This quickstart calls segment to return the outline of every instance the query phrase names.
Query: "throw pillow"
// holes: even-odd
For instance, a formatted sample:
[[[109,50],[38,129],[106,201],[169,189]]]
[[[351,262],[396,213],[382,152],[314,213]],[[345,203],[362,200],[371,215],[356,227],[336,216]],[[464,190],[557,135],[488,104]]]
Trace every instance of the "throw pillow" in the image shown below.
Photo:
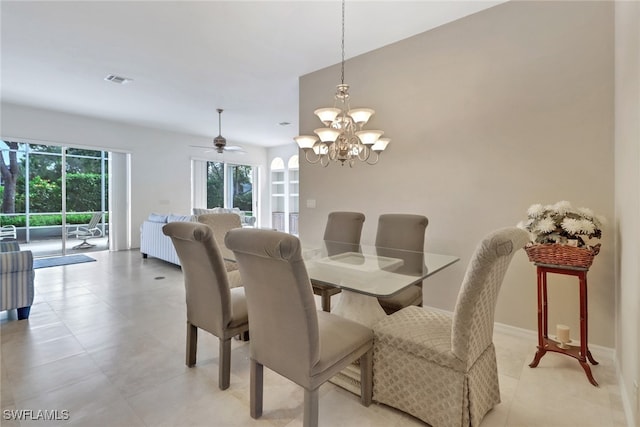
[[[153,222],[162,223],[166,223],[169,216],[161,214],[151,213],[148,218],[148,221]]]
[[[179,215],[169,214],[167,221],[168,222],[193,222],[195,218],[191,215]]]

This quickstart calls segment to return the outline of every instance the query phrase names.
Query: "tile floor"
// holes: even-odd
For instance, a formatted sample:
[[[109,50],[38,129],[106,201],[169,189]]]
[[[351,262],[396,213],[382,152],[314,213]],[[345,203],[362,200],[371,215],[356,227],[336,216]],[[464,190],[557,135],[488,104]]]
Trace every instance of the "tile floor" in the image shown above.
[[[193,369],[184,366],[185,310],[181,269],[155,259],[142,260],[139,251],[91,253],[97,262],[36,270],[36,298],[29,321],[16,321],[15,311],[0,313],[1,359],[1,403],[3,427],[35,425],[116,426],[300,426],[302,422],[302,389],[266,369],[264,413],[260,420],[250,419],[248,406],[249,346],[247,342],[233,340],[231,386],[227,391],[219,391],[217,384],[218,339],[200,332],[197,364]],[[547,353],[536,370],[527,366],[535,351],[535,339],[496,332],[494,340],[497,348],[502,400],[483,420],[482,427],[505,426],[574,426],[621,427],[626,425],[612,361],[595,353],[601,363],[592,370],[601,387],[591,386],[576,361],[560,355]],[[320,426],[396,427],[425,426],[419,420],[383,405],[361,406],[357,397],[331,384],[321,386]],[[38,410],[57,410],[59,421],[25,420],[20,422],[6,419],[11,410],[32,410],[36,419]]]

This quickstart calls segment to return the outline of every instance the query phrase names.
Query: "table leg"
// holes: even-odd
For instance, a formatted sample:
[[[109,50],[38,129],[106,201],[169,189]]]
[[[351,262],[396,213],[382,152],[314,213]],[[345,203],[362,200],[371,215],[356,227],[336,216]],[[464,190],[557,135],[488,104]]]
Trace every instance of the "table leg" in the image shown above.
[[[539,269],[537,271],[537,283],[538,305],[538,347],[533,361],[528,365],[532,368],[537,367],[541,359],[546,352],[544,338],[547,338],[547,311],[546,276],[544,272]]]
[[[345,290],[342,290],[338,303],[332,313],[354,321],[370,327],[386,316],[386,314],[375,297],[361,294]],[[329,381],[359,396],[361,391],[360,385],[361,373],[359,364],[355,363],[346,368]]]
[[[337,315],[354,321],[364,325],[370,327],[386,316],[386,314],[375,297],[370,296],[346,290],[341,291],[339,300],[335,308],[332,312]]]

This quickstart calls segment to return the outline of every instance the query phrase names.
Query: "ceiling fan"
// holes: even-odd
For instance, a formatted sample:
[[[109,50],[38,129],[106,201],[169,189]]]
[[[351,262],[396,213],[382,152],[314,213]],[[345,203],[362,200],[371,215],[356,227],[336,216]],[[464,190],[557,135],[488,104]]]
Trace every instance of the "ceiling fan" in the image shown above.
[[[244,154],[245,152],[242,147],[238,146],[233,146],[227,145],[226,137],[225,139],[221,133],[221,115],[224,109],[218,108],[217,110],[219,117],[219,135],[213,139],[213,146],[213,150],[208,150],[211,151],[215,150],[215,151],[221,154],[225,151],[235,152],[239,153]],[[211,149],[212,147],[206,146],[191,146],[197,148],[204,148]]]

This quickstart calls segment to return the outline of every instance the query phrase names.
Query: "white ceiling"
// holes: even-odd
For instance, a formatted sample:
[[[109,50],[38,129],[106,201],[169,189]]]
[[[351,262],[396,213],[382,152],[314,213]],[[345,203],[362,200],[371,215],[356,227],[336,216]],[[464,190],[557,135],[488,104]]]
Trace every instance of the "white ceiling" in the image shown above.
[[[224,108],[221,131],[230,144],[280,145],[290,143],[298,131],[298,77],[340,62],[341,4],[336,0],[310,1],[2,1],[0,5],[1,25],[1,101],[57,110],[210,137],[218,134],[216,107]],[[345,46],[347,59],[408,37],[505,1],[361,1],[353,0],[346,3],[346,23]],[[110,73],[134,79],[132,83],[120,85],[103,80]],[[332,102],[334,87],[327,87],[327,105]],[[358,83],[349,77],[347,68],[346,83]],[[280,126],[279,122],[290,122],[291,126]]]

